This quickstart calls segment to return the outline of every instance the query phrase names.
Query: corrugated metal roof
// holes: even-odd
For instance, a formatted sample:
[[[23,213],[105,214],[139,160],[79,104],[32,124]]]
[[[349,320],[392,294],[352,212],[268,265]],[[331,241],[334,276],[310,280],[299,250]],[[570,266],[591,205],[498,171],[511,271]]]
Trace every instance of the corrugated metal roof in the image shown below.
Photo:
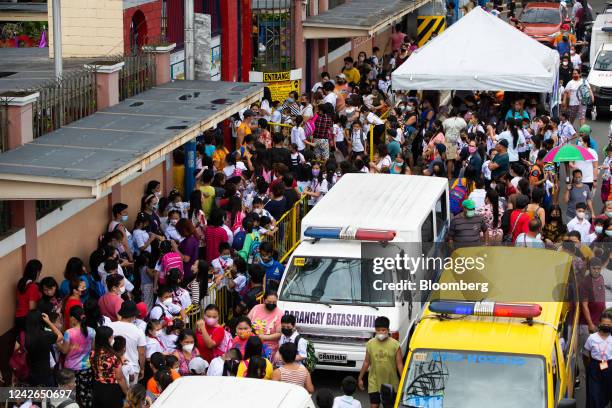
[[[328,11],[315,16],[308,17],[304,22],[304,26],[356,27],[365,28],[370,28],[387,19],[403,13],[407,10],[413,9],[420,3],[414,0],[379,0],[375,1],[367,0],[353,0],[350,2],[336,7]]]
[[[39,13],[47,13],[47,3],[14,3],[0,2],[0,12],[16,12]]]
[[[395,230],[399,233],[396,239],[407,238],[413,238],[407,234],[402,236],[401,232],[420,231],[421,224],[435,205],[437,199],[448,186],[448,181],[442,178],[419,176],[402,176],[386,174],[346,174],[334,185],[332,190],[309,212],[302,222],[302,231],[308,226],[331,227],[339,227],[352,226],[363,228],[386,229]]]
[[[68,125],[16,149],[0,154],[0,199],[19,199],[7,196],[14,193],[2,188],[2,182],[9,180],[24,182],[91,187],[94,196],[111,187],[115,181],[142,169],[144,165],[192,139],[200,132],[213,126],[261,97],[262,84],[206,81],[178,81],[157,87],[126,100],[119,104]]]

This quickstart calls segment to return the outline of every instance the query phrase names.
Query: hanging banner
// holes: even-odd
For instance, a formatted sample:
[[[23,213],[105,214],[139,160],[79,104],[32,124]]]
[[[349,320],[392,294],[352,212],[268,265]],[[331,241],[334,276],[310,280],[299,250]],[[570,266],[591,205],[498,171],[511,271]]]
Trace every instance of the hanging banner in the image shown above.
[[[263,72],[251,71],[249,74],[249,78],[250,82],[265,82],[270,89],[273,101],[278,101],[282,103],[288,97],[290,92],[294,91],[301,95],[301,89],[302,69],[295,69],[297,70],[274,72]]]

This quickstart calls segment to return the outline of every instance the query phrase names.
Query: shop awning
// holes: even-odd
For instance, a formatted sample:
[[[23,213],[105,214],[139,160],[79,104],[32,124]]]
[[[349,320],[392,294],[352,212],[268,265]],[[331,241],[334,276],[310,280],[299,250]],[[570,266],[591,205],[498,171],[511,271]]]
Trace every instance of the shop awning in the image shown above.
[[[72,123],[20,147],[0,154],[0,200],[98,198],[115,184],[144,169],[146,165],[160,158],[254,102],[261,99],[264,85],[253,83],[217,82],[211,81],[176,81],[152,89],[125,100],[119,104]]]
[[[348,38],[369,36],[389,26],[407,14],[430,2],[432,0],[353,0],[349,3],[345,3],[319,15],[308,17],[303,23],[303,33],[305,39],[344,38]]]

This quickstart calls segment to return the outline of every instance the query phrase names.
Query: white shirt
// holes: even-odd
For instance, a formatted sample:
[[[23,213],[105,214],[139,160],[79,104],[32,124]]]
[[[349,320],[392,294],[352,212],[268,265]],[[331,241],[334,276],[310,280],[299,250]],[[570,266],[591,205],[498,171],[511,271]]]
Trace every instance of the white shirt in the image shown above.
[[[167,239],[174,240],[178,242],[182,242],[184,238],[180,235],[176,229],[175,225],[169,224],[168,225],[165,230],[164,234]]]
[[[515,162],[519,160],[518,151],[518,147],[526,143],[525,138],[523,132],[517,129],[518,135],[518,143],[515,149],[514,145],[513,136],[510,131],[505,131],[501,133],[498,137],[498,141],[504,139],[508,141],[508,148],[507,152],[509,157],[509,162]]]
[[[475,207],[478,208],[482,206],[484,206],[485,202],[486,192],[484,189],[474,189],[470,194],[468,198],[474,201]]]
[[[106,291],[108,291],[108,289],[106,285],[106,279],[108,275],[104,268],[105,264],[106,263],[101,263],[98,268],[98,273]],[[122,268],[121,265],[118,265],[118,274],[124,277],[123,282],[127,291],[132,292],[134,288],[134,286],[130,281],[126,279]]]
[[[335,135],[335,140],[336,142],[340,142],[344,141],[344,132],[343,128],[336,124],[334,124],[333,127],[333,132]]]
[[[581,242],[585,244],[589,244],[589,236],[591,228],[591,224],[586,218],[581,221],[576,217],[568,222],[567,226],[568,232],[574,231],[578,231],[581,235]]]
[[[323,99],[323,103],[331,103],[333,106],[335,110],[336,107],[337,95],[333,92],[328,93]]]
[[[491,161],[489,160],[488,160],[484,162],[482,166],[482,171],[483,177],[487,180],[491,180],[491,171],[488,167],[488,166]]]
[[[356,400],[353,396],[349,396],[345,395],[343,396],[339,396],[334,398],[334,402],[332,408],[362,408],[360,401]]]
[[[172,317],[180,314],[181,308],[180,306],[173,303],[167,306],[159,301],[158,297],[155,304],[149,312],[149,316],[151,320],[159,320],[163,317]]]
[[[379,161],[376,165],[377,170],[380,171],[385,167],[390,168],[392,164],[392,160],[389,155],[387,155]]]
[[[582,171],[582,181],[585,183],[592,183],[594,180],[594,175],[593,162],[598,163],[598,155],[596,151],[592,148],[588,148],[588,151],[596,160],[580,161],[573,162],[574,166]]]
[[[351,132],[352,151],[355,152],[363,152],[365,149],[363,143],[366,139],[364,134],[361,130],[358,132]]]
[[[304,141],[306,140],[305,132],[303,128],[301,127],[293,127],[291,133],[291,143],[297,145],[297,150],[301,151],[305,149],[305,145]]]
[[[272,112],[271,118],[271,122],[274,123],[280,123],[282,118],[282,112],[279,110],[274,110],[274,112]]]
[[[571,61],[574,68],[576,69],[580,68],[580,67],[582,63],[581,56],[577,53],[573,54],[575,55],[571,55]]]
[[[244,171],[248,170],[242,161],[237,161],[235,166],[233,165],[224,167],[223,171],[226,177],[229,178],[233,177],[235,174],[236,170]],[[184,217],[182,218],[186,218],[188,217]]]
[[[307,340],[303,338],[300,338],[299,342],[296,344],[299,357],[300,356],[306,359],[307,355]],[[279,347],[286,343],[295,343],[296,338],[300,334],[295,330],[289,338],[282,334],[279,340]]]
[[[161,340],[164,346],[167,350],[170,354],[171,353],[176,350],[176,342],[178,338],[179,337],[175,334],[166,334],[164,330],[161,336]]]
[[[521,233],[517,236],[514,247],[520,247],[541,248],[545,248],[544,244],[539,233],[535,238],[529,236],[525,233]]]
[[[209,365],[206,375],[209,376],[222,376],[223,374],[223,370],[225,361],[222,356],[219,356],[213,359],[212,359]]]
[[[136,244],[138,248],[142,248],[144,245],[149,239],[149,233],[144,230],[138,229],[134,229],[133,232],[133,239]],[[150,253],[151,251],[151,246],[149,245],[144,249],[145,251]]]
[[[108,325],[113,331],[113,336],[123,336],[126,340],[126,349],[125,356],[128,364],[139,368],[139,358],[138,347],[146,347],[146,340],[144,332],[137,327],[132,323],[119,321],[109,323]]]
[[[369,112],[366,117],[366,119],[367,123],[368,123],[375,126],[381,125],[385,124],[384,123],[377,115],[372,112]]]
[[[222,274],[226,271],[225,270],[233,266],[233,260],[230,256],[230,258],[226,260],[221,259],[221,257],[219,257],[214,259],[211,263],[214,269],[216,275]]]
[[[304,106],[301,107],[300,112],[300,116],[301,114],[306,121],[314,116],[312,103],[311,105],[310,102],[308,105]]]
[[[155,352],[166,353],[167,351],[166,349],[161,342],[161,340],[153,338],[146,336],[145,353],[145,357],[146,359],[150,359],[151,355],[155,353]]]
[[[460,139],[460,131],[467,127],[467,123],[463,118],[457,117],[452,117],[445,120],[442,124],[444,129],[445,135],[447,141],[455,144],[457,140]]]
[[[584,354],[589,355],[594,359],[601,361],[606,360],[612,360],[612,335],[608,335],[605,340],[597,333],[592,333],[588,338],[584,345],[583,352]]]
[[[565,88],[565,92],[569,92],[569,104],[570,106],[574,106],[579,105],[579,101],[577,95],[577,91],[582,82],[582,80],[575,80],[571,79],[568,83]]]
[[[272,109],[268,100],[267,99],[263,99],[261,102],[260,107],[260,111],[265,112],[264,116],[261,116],[269,122],[271,117],[270,112],[271,114]]]
[[[605,296],[606,308],[608,308],[612,307],[612,270],[611,270],[606,267],[605,267],[601,269],[601,273],[604,279],[605,292]]]

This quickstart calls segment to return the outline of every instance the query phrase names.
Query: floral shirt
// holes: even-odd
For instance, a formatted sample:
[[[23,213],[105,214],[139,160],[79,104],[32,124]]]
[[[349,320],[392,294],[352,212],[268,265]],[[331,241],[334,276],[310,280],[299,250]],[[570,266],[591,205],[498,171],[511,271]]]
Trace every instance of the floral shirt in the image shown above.
[[[117,384],[117,379],[115,373],[115,369],[121,366],[121,360],[117,355],[102,348],[96,356],[95,350],[92,354],[91,361],[94,374],[94,381],[106,384]]]
[[[499,207],[498,223],[497,227],[493,225],[493,209],[491,204],[485,204],[477,209],[477,214],[483,217],[484,220],[487,227],[487,231],[492,235],[500,233],[501,229],[501,221],[504,211],[502,207]]]

